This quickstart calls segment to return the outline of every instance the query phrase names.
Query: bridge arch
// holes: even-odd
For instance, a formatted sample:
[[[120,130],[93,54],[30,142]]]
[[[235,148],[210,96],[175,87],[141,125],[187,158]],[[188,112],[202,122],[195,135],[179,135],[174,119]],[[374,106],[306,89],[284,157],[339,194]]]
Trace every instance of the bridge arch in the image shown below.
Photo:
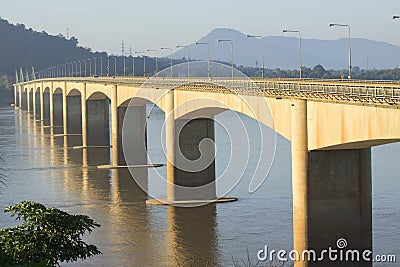
[[[80,96],[81,94],[80,90],[73,88],[75,89],[72,89],[67,92],[67,96]]]
[[[58,94],[56,95],[60,94],[63,94],[63,89],[59,87],[58,87],[54,89],[53,94]]]
[[[87,101],[92,100],[102,100],[109,99],[111,98],[107,96],[107,95],[102,92],[96,91],[98,92],[93,92],[92,94],[88,95],[86,99]]]

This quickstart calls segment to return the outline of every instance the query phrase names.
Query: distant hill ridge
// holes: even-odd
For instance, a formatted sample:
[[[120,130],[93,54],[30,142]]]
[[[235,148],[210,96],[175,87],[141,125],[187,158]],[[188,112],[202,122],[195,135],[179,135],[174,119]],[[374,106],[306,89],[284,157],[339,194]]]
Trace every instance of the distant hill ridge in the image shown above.
[[[247,38],[245,34],[233,29],[221,28],[216,28],[196,42],[207,42],[210,47],[211,59],[230,62],[231,60],[231,53],[229,44],[225,43],[217,43],[217,39],[232,39],[234,46],[235,65],[255,67],[257,61],[257,66],[261,68],[261,41],[254,38]],[[352,54],[352,66],[358,66],[363,69],[370,68],[384,69],[397,67],[400,62],[400,47],[384,42],[358,38],[351,38]],[[327,69],[344,69],[348,68],[347,46],[348,38],[344,38],[336,40],[302,39],[303,53],[303,65],[310,67],[320,64]],[[296,69],[299,65],[299,42],[297,37],[287,36],[268,36],[264,38],[265,60],[266,68]],[[207,60],[207,51],[205,46],[196,46],[195,42],[189,46],[190,50],[190,58]],[[174,55],[175,58],[179,58],[186,57],[186,50],[179,50]]]
[[[74,36],[67,40],[63,35],[54,36],[44,32],[38,32],[31,29],[27,29],[24,24],[12,24],[5,20],[0,18],[0,75],[14,75],[16,69],[20,67],[30,70],[33,65],[38,70],[51,66],[72,62],[96,56],[107,55],[104,53],[95,53],[91,52],[90,48],[85,48],[78,46],[78,41]]]
[[[78,39],[74,37],[67,39],[61,35],[54,36],[44,32],[38,32],[26,27],[22,24],[12,24],[5,20],[0,18],[0,77],[4,75],[14,77],[15,71],[21,67],[25,70],[30,70],[33,65],[36,71],[52,66],[85,60],[91,58],[108,57],[106,52],[92,52],[91,49],[79,46]],[[211,59],[227,62],[231,62],[230,44],[222,43],[218,44],[217,39],[233,39],[235,55],[235,64],[254,67],[261,67],[261,41],[254,38],[246,38],[245,34],[233,29],[217,28],[197,41],[202,42],[207,42],[210,46]],[[303,39],[303,65],[310,67],[320,64],[327,69],[346,69],[348,64],[347,57],[347,38],[336,40]],[[373,68],[384,69],[396,67],[400,61],[400,47],[388,43],[357,38],[352,40],[353,66]],[[266,68],[297,69],[299,65],[299,59],[298,38],[282,36],[269,36],[264,38]],[[196,46],[194,41],[190,46],[190,56],[192,59],[207,60],[207,51],[205,46]],[[143,75],[141,58],[135,58],[135,75]],[[186,56],[186,51],[179,50],[173,54],[175,58],[180,59]],[[123,73],[122,56],[118,57],[117,73]],[[150,73],[155,67],[152,58],[145,62]],[[169,65],[169,60],[159,60],[160,69]],[[131,70],[127,67],[127,75]],[[110,70],[111,75],[115,70]],[[174,64],[180,61],[176,60]]]

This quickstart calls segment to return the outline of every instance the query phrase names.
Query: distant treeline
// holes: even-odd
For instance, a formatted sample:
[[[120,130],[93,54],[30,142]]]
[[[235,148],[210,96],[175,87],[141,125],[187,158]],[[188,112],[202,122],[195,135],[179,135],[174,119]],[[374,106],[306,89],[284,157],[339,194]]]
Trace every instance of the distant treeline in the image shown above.
[[[361,69],[356,66],[352,68],[352,79],[373,80],[400,80],[400,68],[388,69],[368,69],[370,70]],[[348,69],[340,70],[327,70],[321,65],[317,65],[311,69],[307,67],[302,66],[302,77],[305,78],[333,79],[340,79],[347,78],[348,74]],[[278,68],[276,69],[264,69],[264,77],[269,78],[299,78],[299,70],[283,70]],[[250,77],[261,77],[262,70],[259,68],[254,68],[240,66],[236,68],[241,71],[245,74]]]

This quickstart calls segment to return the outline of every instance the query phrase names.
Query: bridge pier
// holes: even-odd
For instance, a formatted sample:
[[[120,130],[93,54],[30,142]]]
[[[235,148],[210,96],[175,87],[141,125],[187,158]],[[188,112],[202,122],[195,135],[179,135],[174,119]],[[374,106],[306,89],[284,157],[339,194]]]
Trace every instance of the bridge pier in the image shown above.
[[[167,203],[172,204],[177,203],[190,205],[194,203],[217,199],[216,195],[215,172],[215,163],[214,142],[207,142],[203,143],[202,151],[200,151],[200,143],[207,139],[215,141],[214,122],[212,118],[195,118],[175,119],[175,103],[174,90],[170,90],[165,97],[165,114],[166,144],[167,166]],[[212,156],[211,160],[202,152]],[[207,164],[207,158],[211,161]]]
[[[38,98],[37,100],[38,93],[36,91],[37,88],[34,88],[33,95],[33,113],[34,117],[33,115],[35,121],[37,120],[38,112]]]
[[[68,115],[67,111],[67,98],[66,81],[64,85],[63,92],[62,97],[63,97],[62,101],[63,113],[63,134],[66,135],[68,134],[68,124],[67,119]]]
[[[66,105],[67,119],[66,117],[67,123],[66,124],[68,134],[81,134],[81,96],[77,95],[79,96],[73,95],[75,96],[67,96]]]
[[[18,105],[21,110],[22,108],[22,86],[24,85],[19,85],[18,88],[18,93],[19,103]]]
[[[140,106],[118,107],[118,143],[116,153],[118,153],[118,166],[124,166],[147,165],[147,143],[146,120],[146,105],[140,105]],[[138,185],[143,189],[147,189],[148,179],[148,168],[131,168],[129,170]],[[128,118],[124,121],[125,115]]]
[[[372,250],[372,221],[371,152],[370,148],[345,150],[326,150],[308,151],[307,100],[294,100],[292,106],[292,176],[293,198],[293,219],[294,249],[302,255],[303,251],[310,250],[316,250],[318,259],[322,250],[335,249],[340,250],[337,245],[337,240],[342,238],[346,239],[348,246],[343,248],[344,256],[347,250],[358,250],[361,261],[330,261],[326,253],[324,261],[297,261],[294,266],[372,266],[372,262],[362,261],[362,253],[366,250]]]
[[[53,126],[58,126],[58,127],[63,126],[63,95],[61,94],[54,94],[53,92],[52,96],[53,102],[53,112],[52,110],[53,116]],[[57,128],[57,131],[54,132],[61,133],[58,131],[62,130],[60,127],[60,129]]]
[[[26,93],[27,105],[27,109],[28,113],[29,113],[31,109],[30,102],[30,90],[28,87]]]
[[[54,102],[53,87],[53,83],[52,81],[49,93],[49,122],[51,129],[51,134],[55,133],[54,132],[53,130],[54,124]]]
[[[40,97],[39,95],[40,99],[40,120],[42,124],[44,121],[44,95],[43,82],[40,87],[40,92],[39,90]]]
[[[14,94],[14,106],[15,108],[18,107],[17,98],[18,97],[17,92],[17,85],[15,85],[13,86]]]
[[[85,126],[84,119],[82,116],[82,126],[87,128],[87,142],[86,140],[88,146],[110,146],[109,125],[109,101],[107,97],[106,99],[92,100],[87,100],[86,103],[87,115],[86,113],[87,121]],[[84,135],[82,130],[82,137]],[[84,113],[82,109],[82,114]]]
[[[50,93],[48,92],[43,92],[43,125],[47,125],[46,126],[50,125]]]

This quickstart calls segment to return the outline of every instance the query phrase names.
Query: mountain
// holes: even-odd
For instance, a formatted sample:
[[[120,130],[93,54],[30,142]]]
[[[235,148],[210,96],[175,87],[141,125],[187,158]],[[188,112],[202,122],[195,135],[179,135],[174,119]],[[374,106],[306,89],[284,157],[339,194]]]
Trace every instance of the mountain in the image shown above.
[[[74,37],[67,39],[63,35],[54,36],[44,32],[36,32],[30,28],[28,29],[22,24],[12,24],[5,20],[0,18],[0,75],[14,76],[15,71],[21,67],[25,70],[31,71],[33,65],[36,71],[49,67],[70,62],[76,62],[79,60],[103,56],[106,56],[106,53],[94,53],[88,48],[78,46],[78,40]]]
[[[231,62],[231,52],[229,43],[218,43],[217,39],[232,39],[234,48],[234,60],[236,65],[240,65],[252,67],[256,66],[261,67],[262,58],[261,53],[261,40],[253,38],[247,38],[245,34],[233,29],[222,28],[218,28],[213,30],[208,34],[197,41],[209,43],[210,50],[210,59],[215,60]],[[358,66],[363,69],[370,68],[384,69],[397,67],[400,62],[400,47],[384,42],[358,38],[351,38],[352,56],[352,66]],[[336,40],[302,39],[303,55],[303,66],[312,67],[319,64],[323,65],[326,69],[344,69],[348,68],[348,38],[344,38]],[[265,54],[265,68],[297,69],[299,66],[299,38],[290,36],[268,36],[263,38]],[[192,59],[207,60],[207,47],[193,44],[189,44],[190,56]],[[187,56],[187,49],[180,49],[172,55],[176,58],[182,58]]]

